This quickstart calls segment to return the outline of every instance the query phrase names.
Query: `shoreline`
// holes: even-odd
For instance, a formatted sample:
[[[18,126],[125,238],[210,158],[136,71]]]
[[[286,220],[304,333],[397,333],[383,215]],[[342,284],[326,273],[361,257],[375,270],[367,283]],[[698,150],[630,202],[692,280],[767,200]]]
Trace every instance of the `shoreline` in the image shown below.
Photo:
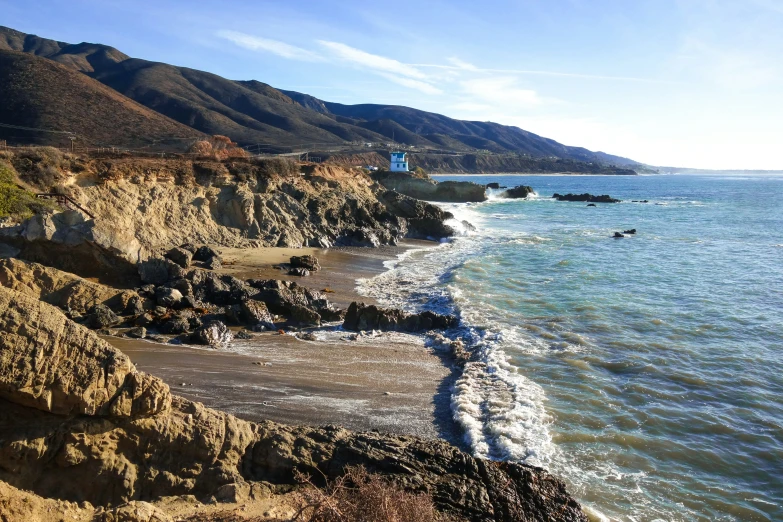
[[[451,388],[459,373],[448,356],[425,347],[424,336],[391,332],[357,337],[337,329],[335,324],[306,330],[320,339],[313,342],[271,332],[255,334],[253,340],[235,340],[229,350],[222,350],[172,345],[114,337],[104,337],[108,342],[128,355],[137,368],[167,381],[176,394],[251,421],[269,420],[294,425],[340,425],[356,431],[376,430],[425,438],[441,438],[462,447],[462,434],[451,414]],[[396,247],[321,249],[221,249],[227,262],[221,272],[244,278],[272,278],[295,281],[301,285],[319,290],[330,287],[329,299],[344,308],[352,301],[375,303],[375,299],[357,294],[357,280],[376,276],[388,270],[387,263],[408,250],[436,246],[432,241],[405,241]],[[272,265],[287,261],[290,255],[316,254],[323,269],[308,277],[289,276]]]

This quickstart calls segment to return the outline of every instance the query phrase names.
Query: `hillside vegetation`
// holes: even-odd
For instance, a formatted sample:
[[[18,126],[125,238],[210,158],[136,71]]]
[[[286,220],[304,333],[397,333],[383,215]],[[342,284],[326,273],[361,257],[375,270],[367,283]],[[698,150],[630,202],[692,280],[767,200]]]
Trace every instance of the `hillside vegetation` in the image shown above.
[[[0,123],[60,132],[29,132],[23,129],[8,129],[2,136],[20,137],[22,142],[51,144],[65,146],[70,144],[69,133],[75,134],[79,146],[98,146],[121,145],[129,147],[142,147],[174,137],[190,139],[200,138],[201,133],[139,104],[84,74],[50,60],[21,52],[0,50]]]

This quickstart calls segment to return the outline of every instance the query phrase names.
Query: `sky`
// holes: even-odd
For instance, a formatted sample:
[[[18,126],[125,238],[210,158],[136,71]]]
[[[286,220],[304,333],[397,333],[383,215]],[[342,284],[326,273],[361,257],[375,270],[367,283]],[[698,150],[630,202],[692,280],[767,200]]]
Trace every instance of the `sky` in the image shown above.
[[[563,143],[623,156],[651,165],[719,169],[783,169],[783,0],[493,0],[471,1],[351,0],[225,1],[0,0],[0,25],[70,43],[95,42],[113,46],[130,56],[195,68],[238,80],[256,79],[282,89],[301,91],[325,100],[347,104],[372,103],[404,105],[457,118],[513,125]]]

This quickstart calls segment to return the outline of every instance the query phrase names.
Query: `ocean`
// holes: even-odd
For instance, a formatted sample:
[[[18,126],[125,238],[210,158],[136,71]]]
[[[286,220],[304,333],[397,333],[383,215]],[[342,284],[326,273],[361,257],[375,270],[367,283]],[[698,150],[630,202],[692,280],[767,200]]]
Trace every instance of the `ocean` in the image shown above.
[[[494,190],[486,203],[440,205],[455,215],[454,225],[463,235],[433,248],[407,252],[383,274],[362,283],[360,291],[392,306],[459,314],[461,326],[447,335],[462,339],[475,356],[453,388],[451,402],[454,418],[464,434],[464,445],[477,456],[541,465],[563,479],[594,520],[648,521],[659,520],[705,520],[748,521],[783,520],[783,177],[698,175],[636,176],[447,176],[433,178],[532,186],[537,195],[524,200],[501,199]],[[550,198],[554,192],[608,194],[624,202],[588,207],[585,203],[559,202]],[[638,233],[615,240],[612,233],[634,228]],[[468,220],[475,230],[459,223]]]

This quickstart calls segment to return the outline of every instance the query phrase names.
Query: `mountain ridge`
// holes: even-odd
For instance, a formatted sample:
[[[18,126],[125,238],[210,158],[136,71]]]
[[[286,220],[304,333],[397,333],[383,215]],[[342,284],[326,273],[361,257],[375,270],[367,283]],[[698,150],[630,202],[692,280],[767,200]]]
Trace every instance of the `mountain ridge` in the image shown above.
[[[119,93],[171,119],[205,134],[223,134],[243,145],[258,145],[258,150],[280,152],[298,147],[313,148],[366,142],[375,143],[393,142],[429,150],[446,150],[464,153],[487,151],[494,153],[515,153],[539,158],[554,157],[571,160],[628,166],[639,164],[627,158],[566,145],[519,128],[491,122],[458,120],[439,114],[403,106],[371,104],[346,105],[322,100],[307,94],[275,88],[257,80],[235,81],[204,71],[131,57],[110,46],[90,43],[71,44],[48,39],[0,26],[0,49],[22,52],[51,60],[76,70],[110,87]]]

